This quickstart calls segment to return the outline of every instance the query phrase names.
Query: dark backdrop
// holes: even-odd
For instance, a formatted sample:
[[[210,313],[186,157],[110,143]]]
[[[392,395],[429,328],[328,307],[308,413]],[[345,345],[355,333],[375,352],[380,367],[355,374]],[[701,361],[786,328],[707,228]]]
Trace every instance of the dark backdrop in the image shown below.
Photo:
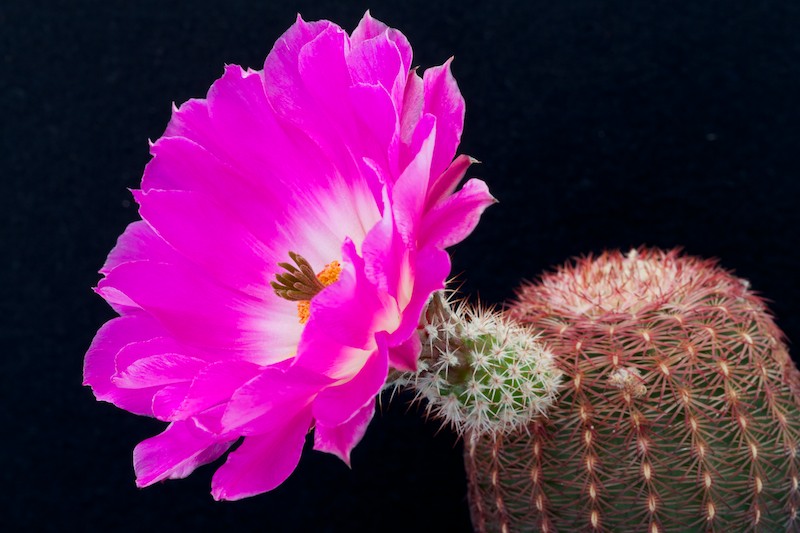
[[[691,254],[717,257],[772,301],[779,324],[791,338],[800,339],[798,263],[798,97],[800,86],[800,4],[794,1],[599,2],[595,0],[530,1],[280,2],[49,1],[4,1],[0,7],[0,107],[2,115],[0,332],[3,344],[0,372],[2,447],[0,522],[11,529],[156,530],[380,531],[465,531],[469,527],[459,443],[433,422],[425,423],[404,397],[385,406],[354,453],[352,472],[331,456],[307,450],[295,474],[274,492],[237,503],[215,503],[208,494],[212,468],[202,468],[189,478],[138,491],[134,486],[130,454],[135,443],[158,432],[163,425],[96,402],[81,382],[82,357],[96,329],[114,314],[90,289],[98,279],[96,272],[118,235],[137,215],[126,187],[136,187],[148,157],[147,139],[159,137],[169,117],[171,103],[202,95],[228,62],[259,68],[272,44],[300,12],[309,20],[328,18],[351,30],[368,6],[376,17],[405,32],[414,47],[415,63],[427,68],[455,55],[454,71],[469,106],[462,150],[484,161],[470,173],[484,178],[501,204],[490,209],[474,235],[454,249],[454,271],[462,273],[465,291],[493,303],[510,297],[517,282],[577,254],[643,244],[684,247]]]

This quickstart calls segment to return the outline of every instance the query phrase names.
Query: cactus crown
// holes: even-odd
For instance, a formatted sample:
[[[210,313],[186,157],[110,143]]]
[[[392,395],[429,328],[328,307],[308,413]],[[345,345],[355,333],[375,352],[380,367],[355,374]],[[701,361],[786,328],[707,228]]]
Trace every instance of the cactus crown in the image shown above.
[[[547,302],[547,306],[555,313],[576,317],[584,316],[589,319],[616,320],[625,317],[635,318],[641,311],[649,307],[660,306],[678,311],[681,304],[691,304],[687,299],[697,297],[699,288],[702,292],[714,291],[724,293],[743,290],[749,287],[749,283],[715,267],[715,261],[682,256],[679,250],[663,251],[640,248],[631,250],[626,254],[607,252],[596,258],[590,257],[578,259],[575,265],[566,265],[542,277],[540,283],[523,287],[520,292],[519,305],[524,307],[529,293],[536,292],[536,302]]]

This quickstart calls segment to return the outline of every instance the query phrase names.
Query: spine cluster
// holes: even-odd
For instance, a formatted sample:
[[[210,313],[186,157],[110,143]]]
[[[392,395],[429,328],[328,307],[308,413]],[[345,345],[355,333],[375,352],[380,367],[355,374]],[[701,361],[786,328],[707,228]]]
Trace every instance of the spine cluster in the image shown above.
[[[462,303],[454,306],[439,292],[431,301],[425,314],[421,333],[423,349],[418,373],[409,379],[419,396],[426,399],[429,412],[445,420],[460,434],[467,432],[480,434],[497,435],[521,429],[552,406],[561,378],[561,372],[555,367],[552,356],[528,328],[511,321],[496,311],[479,308],[472,308]]]

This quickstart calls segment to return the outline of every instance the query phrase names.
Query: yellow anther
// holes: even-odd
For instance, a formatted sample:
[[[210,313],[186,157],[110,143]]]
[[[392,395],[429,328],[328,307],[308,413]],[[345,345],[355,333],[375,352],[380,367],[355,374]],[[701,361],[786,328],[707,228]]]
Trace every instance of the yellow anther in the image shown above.
[[[306,324],[310,316],[310,308],[311,300],[302,300],[297,302],[297,313],[300,324]]]
[[[338,280],[342,270],[339,261],[333,261],[325,266],[322,271],[316,275],[320,283],[325,287],[330,285]],[[306,324],[309,319],[310,315],[311,299],[307,300],[301,300],[297,302],[297,314],[300,324]]]
[[[327,287],[338,280],[342,270],[342,268],[339,261],[334,260],[326,265],[321,272],[317,274],[317,277],[322,284]]]

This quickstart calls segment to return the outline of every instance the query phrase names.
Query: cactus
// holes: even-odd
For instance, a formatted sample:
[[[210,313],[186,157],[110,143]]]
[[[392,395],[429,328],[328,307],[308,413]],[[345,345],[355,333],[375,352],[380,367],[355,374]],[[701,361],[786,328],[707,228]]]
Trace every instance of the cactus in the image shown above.
[[[800,373],[790,360],[782,336],[761,299],[752,292],[746,282],[721,269],[716,263],[669,252],[641,249],[625,255],[613,252],[575,262],[543,276],[537,284],[522,287],[507,316],[534,328],[553,355],[564,377],[556,403],[521,430],[509,433],[465,432],[464,445],[473,523],[477,531],[642,531],[647,533],[701,531],[799,531],[800,487]]]
[[[422,350],[417,374],[395,383],[407,385],[412,382],[418,396],[427,399],[427,412],[450,424],[459,433],[507,433],[523,428],[538,416],[543,415],[555,399],[555,393],[561,381],[561,372],[555,367],[552,354],[548,353],[528,328],[514,322],[491,309],[467,306],[463,301],[453,307],[442,293],[436,293],[428,305],[424,316],[421,330]]]

